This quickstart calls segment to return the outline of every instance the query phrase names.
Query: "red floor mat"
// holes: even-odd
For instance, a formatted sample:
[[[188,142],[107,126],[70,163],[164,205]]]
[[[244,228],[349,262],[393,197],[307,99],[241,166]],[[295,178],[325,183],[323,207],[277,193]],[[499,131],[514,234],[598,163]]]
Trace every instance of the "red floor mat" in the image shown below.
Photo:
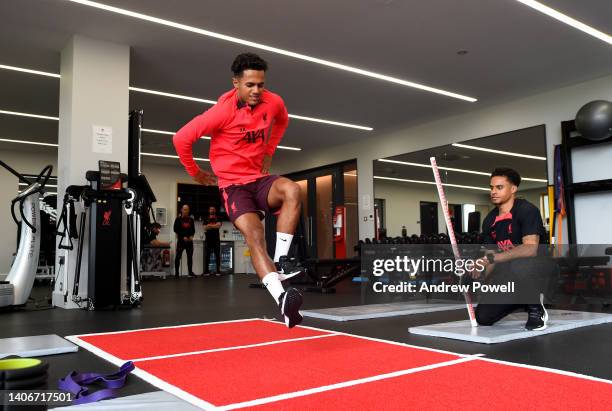
[[[460,409],[473,410],[612,410],[612,384],[584,379],[560,374],[478,360],[472,361],[378,381],[270,403],[247,409],[290,410],[308,409],[327,410],[398,410],[415,409],[438,410]]]
[[[182,353],[262,343],[272,341],[307,337],[326,334],[326,332],[318,331],[302,328],[294,328],[290,330],[283,324],[262,320],[246,320],[244,321],[191,326],[134,331],[122,333],[95,335],[79,337],[80,339],[114,356],[124,360]]]
[[[236,350],[192,355],[159,360],[141,361],[134,364],[139,368],[199,398],[218,406],[307,389],[340,382],[457,359],[458,356],[341,335],[329,337]]]

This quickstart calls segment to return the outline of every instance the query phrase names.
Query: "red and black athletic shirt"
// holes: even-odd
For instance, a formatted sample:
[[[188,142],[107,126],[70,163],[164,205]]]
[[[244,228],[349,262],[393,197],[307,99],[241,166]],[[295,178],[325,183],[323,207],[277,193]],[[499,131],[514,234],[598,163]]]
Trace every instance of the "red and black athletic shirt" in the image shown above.
[[[195,224],[193,218],[189,217],[182,217],[180,216],[175,219],[174,226],[174,232],[177,234],[179,242],[184,243],[183,237],[192,237],[195,233]]]
[[[222,95],[214,106],[185,125],[172,137],[177,154],[189,175],[195,176],[200,170],[193,157],[192,145],[204,136],[211,136],[211,141],[209,153],[211,167],[218,180],[219,188],[250,183],[268,174],[261,172],[264,156],[272,156],[283,136],[288,124],[288,114],[284,103],[280,96],[266,90],[262,94],[260,103],[253,108],[238,101],[236,90],[234,89]]]
[[[539,235],[541,244],[544,239],[545,231],[539,210],[534,205],[523,199],[515,199],[512,209],[507,213],[500,215],[497,207],[490,212],[484,219],[482,226],[485,244],[496,244],[500,250],[505,251],[513,248],[517,245],[522,244],[522,237],[529,235]]]

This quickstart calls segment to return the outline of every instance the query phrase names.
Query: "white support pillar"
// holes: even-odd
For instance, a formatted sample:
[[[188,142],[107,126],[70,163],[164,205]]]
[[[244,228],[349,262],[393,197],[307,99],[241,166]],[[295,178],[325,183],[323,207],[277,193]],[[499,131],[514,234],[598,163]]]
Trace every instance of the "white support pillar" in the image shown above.
[[[128,150],[129,70],[130,46],[110,43],[77,35],[72,37],[61,53],[58,167],[58,213],[61,212],[62,202],[66,187],[70,185],[86,185],[85,174],[87,170],[98,170],[98,160],[103,160],[120,162],[122,171],[127,172]],[[67,253],[63,250],[57,249],[56,258],[56,271],[58,277],[53,294],[53,305],[65,308],[77,308],[71,299],[76,261],[76,242],[75,251]],[[81,268],[80,287],[80,295],[85,297],[87,292],[87,249],[84,248]],[[61,271],[58,262],[63,256],[65,261]]]
[[[359,197],[358,201],[359,207],[358,211],[359,221],[359,239],[373,238],[375,229],[374,224],[374,195],[373,172],[373,160],[367,156],[361,156],[357,158],[358,180],[358,193]]]

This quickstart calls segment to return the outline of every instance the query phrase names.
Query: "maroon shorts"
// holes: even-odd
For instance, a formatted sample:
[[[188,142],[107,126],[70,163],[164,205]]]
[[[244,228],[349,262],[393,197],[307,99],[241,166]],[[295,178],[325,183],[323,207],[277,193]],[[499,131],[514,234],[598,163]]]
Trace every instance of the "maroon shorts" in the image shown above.
[[[246,213],[257,213],[262,220],[267,212],[275,213],[279,209],[271,209],[268,204],[267,200],[269,191],[272,185],[280,176],[271,175],[262,177],[253,182],[242,185],[233,185],[220,189],[221,195],[225,204],[225,208],[231,222],[234,223],[237,218]]]

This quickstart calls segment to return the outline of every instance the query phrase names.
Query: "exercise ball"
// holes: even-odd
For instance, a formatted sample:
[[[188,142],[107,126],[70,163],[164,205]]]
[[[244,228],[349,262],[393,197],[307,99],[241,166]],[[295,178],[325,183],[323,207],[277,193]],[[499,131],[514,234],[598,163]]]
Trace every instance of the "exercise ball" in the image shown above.
[[[603,140],[612,136],[612,102],[604,100],[597,100],[588,103],[581,107],[576,115],[575,122],[576,127],[581,136],[587,139],[595,141]]]

